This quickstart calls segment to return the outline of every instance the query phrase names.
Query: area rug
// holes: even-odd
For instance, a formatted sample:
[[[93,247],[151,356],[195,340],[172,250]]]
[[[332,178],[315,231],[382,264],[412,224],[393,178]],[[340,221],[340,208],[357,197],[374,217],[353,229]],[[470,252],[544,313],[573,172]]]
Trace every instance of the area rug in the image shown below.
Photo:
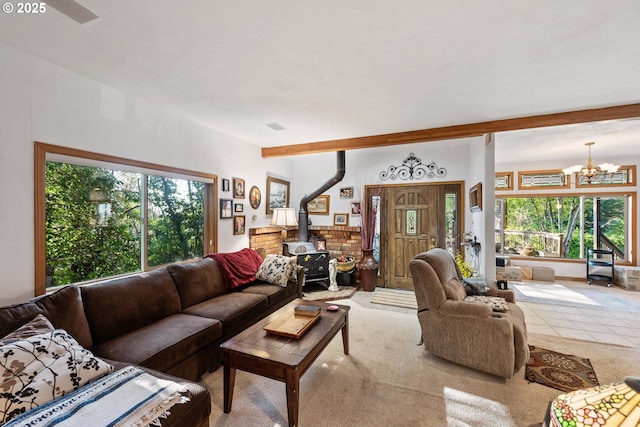
[[[371,300],[371,303],[375,304],[379,304],[418,310],[417,309],[417,303],[414,291],[408,291],[392,289],[377,288]]]
[[[530,358],[526,366],[525,373],[525,379],[530,382],[534,382],[566,392],[570,392],[575,390],[592,387],[599,385],[596,375],[589,359],[583,358],[577,356],[565,354],[530,345]]]
[[[306,285],[303,289],[303,299],[307,300],[320,301],[329,301],[343,299],[347,299],[351,297],[355,292],[357,288],[350,286],[339,286],[337,291],[329,291],[327,288],[323,288],[319,286],[311,287],[310,285],[308,289]]]

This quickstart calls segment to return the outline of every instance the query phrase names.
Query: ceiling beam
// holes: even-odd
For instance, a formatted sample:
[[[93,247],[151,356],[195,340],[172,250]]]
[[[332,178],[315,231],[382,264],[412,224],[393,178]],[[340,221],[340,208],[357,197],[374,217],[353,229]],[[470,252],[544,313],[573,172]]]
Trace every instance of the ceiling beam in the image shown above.
[[[274,147],[262,147],[262,157],[266,158],[317,153],[378,147],[421,142],[427,142],[479,136],[489,133],[574,124],[599,121],[640,117],[640,103],[634,104],[566,112],[524,117],[427,129],[326,141],[306,143]]]

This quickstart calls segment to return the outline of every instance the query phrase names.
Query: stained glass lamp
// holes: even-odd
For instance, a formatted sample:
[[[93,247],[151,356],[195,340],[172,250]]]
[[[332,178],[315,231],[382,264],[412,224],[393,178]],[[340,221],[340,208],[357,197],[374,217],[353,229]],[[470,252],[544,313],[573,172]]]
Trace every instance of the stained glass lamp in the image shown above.
[[[630,426],[640,426],[640,380],[636,377],[627,377],[624,382],[619,382],[580,390],[560,395],[551,402],[548,427],[607,427]]]

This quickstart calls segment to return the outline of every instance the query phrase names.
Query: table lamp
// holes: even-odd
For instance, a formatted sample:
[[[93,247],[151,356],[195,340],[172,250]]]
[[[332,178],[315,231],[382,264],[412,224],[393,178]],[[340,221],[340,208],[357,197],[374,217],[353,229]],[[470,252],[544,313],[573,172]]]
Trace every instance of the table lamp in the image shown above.
[[[296,217],[295,209],[291,208],[273,208],[273,214],[272,219],[270,224],[273,226],[277,226],[282,227],[282,233],[283,241],[285,241],[287,236],[287,227],[297,226],[298,224]]]

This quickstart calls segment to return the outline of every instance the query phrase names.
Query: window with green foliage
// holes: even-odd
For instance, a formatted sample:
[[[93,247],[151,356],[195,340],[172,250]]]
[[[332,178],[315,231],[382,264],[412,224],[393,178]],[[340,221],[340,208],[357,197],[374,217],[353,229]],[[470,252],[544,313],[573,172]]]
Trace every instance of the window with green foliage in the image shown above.
[[[634,237],[631,232],[631,220],[634,216],[632,199],[633,194],[596,194],[565,196],[561,195],[528,196],[524,197],[497,197],[496,202],[496,251],[502,253],[557,258],[581,259],[585,257],[586,248],[597,248],[614,250],[617,260],[626,261],[630,259],[630,250],[634,245]]]
[[[44,161],[44,234],[44,287],[48,288],[143,271],[170,263],[202,257],[213,248],[213,224],[215,220],[215,203],[209,203],[214,197],[215,177],[166,171],[145,167],[134,167],[130,164],[117,164],[79,157],[54,156]]]

